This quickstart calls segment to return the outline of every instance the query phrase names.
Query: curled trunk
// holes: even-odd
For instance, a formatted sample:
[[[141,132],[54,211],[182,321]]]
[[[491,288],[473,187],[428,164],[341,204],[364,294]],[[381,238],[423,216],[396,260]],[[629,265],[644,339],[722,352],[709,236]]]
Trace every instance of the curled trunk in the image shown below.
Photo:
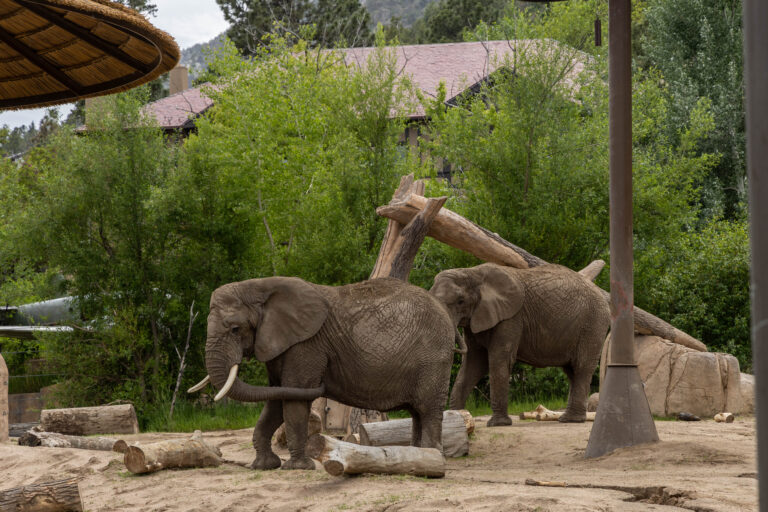
[[[323,395],[325,388],[322,384],[316,388],[297,388],[262,386],[255,386],[245,383],[238,376],[227,395],[231,399],[244,402],[255,402],[273,400],[299,400],[306,401],[313,400]],[[216,389],[221,389],[226,381],[231,367],[241,362],[242,357],[238,352],[238,347],[230,350],[206,349],[206,366],[213,385]]]

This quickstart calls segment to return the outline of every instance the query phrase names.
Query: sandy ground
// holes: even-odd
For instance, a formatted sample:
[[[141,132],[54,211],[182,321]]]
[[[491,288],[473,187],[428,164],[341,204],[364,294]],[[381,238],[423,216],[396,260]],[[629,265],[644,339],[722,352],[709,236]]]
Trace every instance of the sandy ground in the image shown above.
[[[0,445],[0,490],[79,475],[83,502],[87,511],[323,511],[353,510],[370,511],[636,511],[659,510],[739,511],[757,510],[756,445],[754,417],[739,417],[734,423],[657,421],[660,443],[619,450],[599,459],[585,460],[583,456],[592,424],[570,424],[518,421],[507,427],[485,427],[482,417],[470,446],[470,456],[448,460],[445,479],[370,475],[334,478],[321,469],[314,471],[254,471],[231,463],[214,468],[163,471],[138,477],[126,472],[121,454],[71,449],[18,447],[15,443]],[[251,430],[205,432],[205,440],[220,447],[225,458],[246,463],[252,461]],[[144,444],[161,439],[186,437],[190,434],[144,434],[124,437]],[[567,482],[568,487],[537,487],[525,485],[526,479]],[[284,460],[287,452],[277,451]]]

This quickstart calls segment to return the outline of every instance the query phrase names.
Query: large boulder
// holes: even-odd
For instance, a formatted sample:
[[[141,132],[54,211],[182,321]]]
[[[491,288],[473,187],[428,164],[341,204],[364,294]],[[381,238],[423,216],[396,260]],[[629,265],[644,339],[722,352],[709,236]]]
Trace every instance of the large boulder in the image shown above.
[[[672,416],[680,412],[686,412],[703,417],[710,417],[717,413],[726,411],[734,413],[751,412],[745,410],[742,394],[742,380],[738,360],[730,354],[697,351],[655,336],[635,335],[635,352],[640,376],[643,381],[651,412],[660,416]],[[610,352],[610,335],[604,346],[601,359],[600,376],[602,381]]]

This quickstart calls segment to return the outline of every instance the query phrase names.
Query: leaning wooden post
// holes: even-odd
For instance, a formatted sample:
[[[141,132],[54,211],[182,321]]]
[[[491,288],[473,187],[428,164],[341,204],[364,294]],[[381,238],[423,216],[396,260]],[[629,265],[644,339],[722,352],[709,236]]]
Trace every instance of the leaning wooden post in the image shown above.
[[[8,399],[9,379],[9,373],[5,361],[0,353],[0,443],[8,442],[9,436],[9,403]]]
[[[67,479],[41,483],[0,491],[0,511],[52,512],[83,512],[83,507],[78,485],[78,478],[73,477]]]

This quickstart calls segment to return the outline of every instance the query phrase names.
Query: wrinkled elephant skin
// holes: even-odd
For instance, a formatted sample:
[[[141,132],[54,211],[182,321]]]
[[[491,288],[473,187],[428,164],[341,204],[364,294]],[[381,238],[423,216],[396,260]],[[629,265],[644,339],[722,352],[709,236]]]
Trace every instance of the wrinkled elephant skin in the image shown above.
[[[512,424],[507,412],[510,370],[515,361],[521,361],[536,367],[560,366],[569,378],[570,389],[567,407],[560,422],[583,422],[586,418],[586,404],[591,379],[600,358],[601,350],[610,322],[610,308],[593,283],[579,273],[557,265],[545,265],[529,269],[517,269],[488,263],[471,268],[446,270],[437,275],[430,292],[447,306],[455,325],[464,327],[466,343],[468,348],[451,394],[450,405],[451,409],[462,409],[472,389],[484,375],[489,374],[492,414],[488,426]]]
[[[441,447],[442,412],[447,399],[456,330],[444,306],[425,290],[395,279],[385,278],[339,287],[320,286],[292,277],[273,277],[226,284],[213,292],[211,299],[206,348],[206,364],[212,384],[232,399],[243,401],[267,401],[254,431],[253,442],[257,455],[252,467],[259,469],[273,469],[282,464],[271,448],[271,437],[281,423],[285,422],[290,459],[281,465],[285,469],[314,469],[314,463],[304,453],[311,400],[321,395],[355,407],[385,411],[397,409],[408,409],[414,417],[412,443],[416,446]],[[270,387],[258,387],[247,384],[236,377],[236,368],[244,357],[254,357],[266,363]]]

